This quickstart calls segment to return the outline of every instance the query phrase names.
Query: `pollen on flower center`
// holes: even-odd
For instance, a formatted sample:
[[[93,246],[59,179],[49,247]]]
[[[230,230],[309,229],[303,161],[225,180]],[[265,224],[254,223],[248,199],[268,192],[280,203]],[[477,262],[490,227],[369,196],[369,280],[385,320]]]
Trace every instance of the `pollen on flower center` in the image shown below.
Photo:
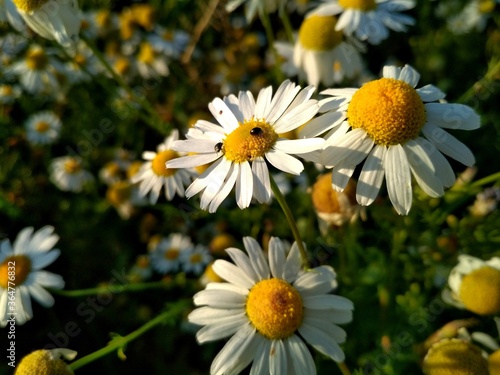
[[[36,350],[23,358],[16,369],[16,375],[46,374],[55,375],[71,375],[73,373],[65,362],[58,358],[54,358],[53,354],[47,350]]]
[[[44,69],[47,65],[48,61],[47,57],[42,49],[35,49],[27,52],[26,62],[27,66],[32,70],[40,70]]]
[[[275,143],[278,138],[278,134],[274,130],[272,126],[264,121],[256,120],[252,119],[239,124],[241,125],[227,136],[221,148],[226,158],[231,161],[236,163],[240,163],[253,160],[258,157],[263,156]]]
[[[31,12],[36,10],[49,1],[50,0],[13,0],[13,1],[17,8],[25,12]]]
[[[12,282],[16,285],[21,285],[25,280],[31,271],[31,259],[24,255],[14,255],[6,258],[0,265],[0,287],[7,289],[10,280]],[[15,270],[12,268],[14,266]]]
[[[69,174],[75,174],[81,171],[81,165],[79,161],[75,159],[68,159],[64,164],[64,170]]]
[[[423,370],[426,375],[445,375],[488,374],[488,371],[486,359],[482,356],[481,350],[477,347],[466,341],[458,339],[444,339],[433,345],[424,359],[424,363]]]
[[[331,16],[311,16],[304,20],[299,30],[299,40],[303,47],[310,50],[319,51],[328,51],[334,49],[342,40],[342,32],[334,30],[338,19]]]
[[[106,194],[106,197],[109,202],[114,205],[118,205],[122,204],[130,199],[132,191],[132,187],[128,181],[118,181],[109,187]]]
[[[155,53],[150,43],[145,42],[141,43],[140,48],[137,59],[141,62],[147,64],[151,64],[154,62],[155,58]]]
[[[467,309],[478,314],[484,315],[497,314],[500,310],[500,270],[494,268],[489,266],[485,266],[471,272],[463,277],[460,289],[460,298]]]
[[[177,169],[167,168],[165,167],[166,162],[172,159],[179,157],[178,153],[172,150],[164,150],[166,151],[159,152],[152,161],[152,170],[156,175],[161,176],[167,177],[175,174]]]
[[[268,339],[283,339],[292,335],[302,323],[303,315],[303,303],[299,292],[287,282],[281,279],[271,278],[259,282],[253,286],[248,295],[246,303],[246,312],[249,319],[258,332]]]
[[[347,110],[348,121],[352,128],[361,128],[365,130],[369,137],[373,139],[376,144],[388,146],[405,143],[417,137],[426,120],[425,107],[416,90],[407,83],[403,81],[390,78],[382,78],[363,85],[353,96]]]
[[[169,248],[164,254],[164,258],[168,260],[174,260],[178,258],[180,250],[176,248]]]
[[[376,9],[376,4],[375,0],[338,0],[338,4],[345,9],[350,8],[359,10],[364,11],[370,11]]]
[[[50,125],[47,122],[43,121],[39,121],[35,126],[35,130],[40,133],[43,133],[49,130],[50,129]]]

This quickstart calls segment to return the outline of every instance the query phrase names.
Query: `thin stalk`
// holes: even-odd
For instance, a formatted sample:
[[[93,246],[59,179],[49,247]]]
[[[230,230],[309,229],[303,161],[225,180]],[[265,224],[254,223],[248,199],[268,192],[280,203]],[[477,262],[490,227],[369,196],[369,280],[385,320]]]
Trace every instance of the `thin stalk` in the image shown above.
[[[175,317],[183,313],[187,304],[185,300],[170,305],[169,309],[145,324],[138,329],[123,337],[116,337],[110,341],[108,345],[84,357],[83,357],[68,365],[73,371],[82,367],[106,355],[118,350],[122,350],[129,343],[161,323],[165,323]]]
[[[283,211],[291,229],[301,255],[303,266],[304,268],[308,268],[308,260],[307,253],[302,240],[300,234],[293,216],[289,207],[284,197],[272,176],[270,176],[271,187],[274,194]]]
[[[125,82],[121,76],[117,74],[113,68],[109,63],[104,56],[86,37],[82,35],[81,38],[92,51],[93,53],[102,64],[106,70],[113,78],[117,82],[119,86],[123,88],[133,100],[142,106],[150,116],[151,118],[147,123],[159,131],[164,134],[169,130],[170,126],[161,120],[157,112],[151,104],[145,97],[141,97]]]
[[[282,21],[287,37],[289,42],[293,44],[294,43],[293,30],[289,17],[288,12],[286,11],[284,6],[280,6],[279,13],[279,15]]]
[[[152,289],[168,289],[173,286],[162,281],[161,281],[160,282],[140,283],[136,283],[117,285],[112,285],[100,287],[83,289],[73,290],[61,290],[51,289],[51,293],[65,297],[75,298],[95,295],[111,293],[137,292]]]
[[[337,364],[340,370],[343,375],[351,375],[351,373],[349,369],[345,363],[343,362],[337,362]]]

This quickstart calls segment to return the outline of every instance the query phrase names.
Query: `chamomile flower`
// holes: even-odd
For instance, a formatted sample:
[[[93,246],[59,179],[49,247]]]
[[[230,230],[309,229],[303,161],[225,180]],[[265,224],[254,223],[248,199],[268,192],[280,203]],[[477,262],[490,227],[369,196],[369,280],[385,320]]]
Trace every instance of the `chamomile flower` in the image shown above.
[[[444,194],[444,187],[450,187],[455,181],[455,175],[448,161],[444,158],[443,153],[467,166],[473,165],[476,159],[468,148],[442,128],[469,130],[478,129],[481,120],[473,109],[464,105],[435,102],[444,98],[445,94],[430,84],[415,90],[420,75],[408,65],[402,68],[387,66],[383,68],[383,78],[366,83],[359,89],[350,88],[326,90],[322,93],[333,96],[321,102],[323,110],[330,109],[329,116],[323,115],[303,129],[301,136],[315,136],[331,129],[320,157],[322,165],[333,167],[332,180],[333,188],[339,191],[343,190],[357,165],[366,159],[362,168],[357,187],[357,201],[362,205],[370,205],[376,197],[385,176],[389,197],[396,211],[402,215],[408,214],[412,204],[411,177],[412,173],[423,192],[433,197],[438,197]]]
[[[241,5],[246,2],[245,7],[245,15],[247,23],[251,22],[257,12],[261,13],[263,12],[268,13],[272,13],[276,11],[279,7],[283,7],[287,2],[283,0],[231,0],[226,4],[226,9],[228,12],[232,12]]]
[[[137,66],[138,71],[141,76],[146,79],[153,78],[160,76],[164,77],[168,76],[169,72],[168,64],[164,55],[158,51],[154,49],[152,44],[147,41],[142,41],[139,46],[136,58]]]
[[[295,45],[283,42],[276,42],[275,46],[279,54],[287,60],[284,70],[289,76],[298,74],[300,79],[306,79],[309,84],[318,86],[320,82],[327,86],[340,82],[345,78],[352,78],[361,72],[362,66],[360,52],[361,46],[356,47],[352,44],[343,41],[343,34],[334,29],[337,22],[336,17],[315,15],[305,19],[301,25]]]
[[[82,159],[76,156],[65,156],[56,158],[52,161],[49,167],[50,179],[60,190],[74,192],[76,193],[81,191],[85,185],[93,181],[94,179],[91,173],[83,168]]]
[[[212,261],[212,257],[209,252],[208,248],[202,245],[196,245],[195,247],[191,247],[184,251],[180,254],[182,266],[184,271],[192,273],[196,275],[200,275],[204,270],[207,265]]]
[[[12,245],[8,238],[0,242],[0,327],[6,327],[8,320],[14,320],[16,324],[22,325],[33,317],[31,301],[30,296],[44,307],[52,307],[55,299],[44,288],[60,289],[64,287],[64,282],[61,276],[42,270],[46,266],[52,263],[60,254],[60,250],[53,248],[59,238],[54,232],[54,227],[46,226],[35,232],[32,227],[23,228]],[[8,303],[15,300],[15,304]],[[15,288],[9,287],[14,284]]]
[[[17,85],[7,84],[3,83],[5,84],[0,84],[0,104],[12,104],[21,94],[21,88]]]
[[[314,86],[309,86],[302,90],[292,82],[284,81],[272,99],[272,87],[268,87],[260,91],[256,101],[251,93],[241,91],[238,97],[231,95],[222,99],[216,98],[209,105],[209,109],[220,125],[201,119],[187,132],[187,140],[174,142],[173,149],[197,154],[172,160],[167,163],[167,168],[189,168],[213,162],[210,167],[197,178],[185,191],[188,198],[204,190],[201,199],[201,208],[214,213],[235,185],[237,205],[242,209],[248,207],[254,196],[259,203],[268,202],[271,197],[270,177],[266,160],[279,170],[297,175],[304,169],[303,164],[293,156],[307,153],[321,148],[324,139],[315,138],[290,140],[278,137],[278,135],[295,129],[309,121],[318,111],[317,101],[310,98],[314,90]]]
[[[34,374],[47,375],[72,375],[74,374],[70,367],[61,359],[73,360],[76,356],[78,352],[65,348],[56,348],[58,349],[46,350],[47,349],[36,350],[23,357],[16,368],[15,375],[30,375]]]
[[[188,43],[190,38],[189,34],[184,31],[180,30],[171,30],[161,27],[163,26],[156,25],[152,33],[147,36],[147,39],[151,44],[155,50],[160,52],[166,56],[172,58],[179,58],[181,54],[184,50]]]
[[[473,0],[466,4],[465,6],[459,14],[447,18],[447,25],[449,30],[458,35],[468,33],[472,31],[480,32],[484,30],[488,20],[492,15],[496,4],[500,2],[497,0]]]
[[[155,245],[150,254],[151,265],[153,269],[162,274],[179,271],[183,260],[181,254],[193,247],[193,245],[190,238],[178,233],[172,233],[169,237],[160,239]]]
[[[164,142],[157,146],[157,152],[147,151],[141,155],[146,161],[137,173],[130,179],[134,183],[140,183],[139,188],[139,194],[142,196],[149,194],[149,200],[151,204],[156,203],[159,197],[160,191],[163,186],[166,199],[170,201],[176,194],[183,198],[185,186],[191,182],[191,178],[194,174],[191,170],[175,169],[165,166],[165,163],[183,154],[173,150],[173,144],[178,138],[178,130],[173,130],[171,135],[164,140]]]
[[[487,261],[468,255],[461,255],[458,257],[459,263],[451,271],[448,280],[449,289],[443,290],[443,299],[448,303],[452,304],[457,307],[471,311],[480,315],[492,315],[500,313],[500,258],[494,257]]]
[[[339,16],[339,20],[334,28],[338,31],[342,31],[346,36],[354,36],[363,41],[367,41],[371,44],[377,45],[383,40],[387,38],[389,34],[389,29],[402,32],[407,30],[407,26],[413,25],[415,21],[412,17],[399,13],[413,8],[415,5],[415,0],[322,0],[322,4],[310,12],[308,16],[316,15],[325,16]]]
[[[83,82],[88,82],[95,76],[102,71],[101,64],[96,57],[90,48],[86,46],[84,42],[79,42],[70,62],[66,62],[65,69],[66,76],[71,84],[77,84]]]
[[[12,0],[18,9],[19,13],[30,28],[45,39],[55,40],[64,47],[68,48],[74,46],[78,38],[81,23],[80,18],[80,13],[77,0]]]
[[[337,284],[334,270],[328,266],[321,266],[305,272],[301,271],[301,261],[297,243],[293,244],[287,255],[284,243],[279,238],[271,238],[269,243],[268,260],[257,242],[253,238],[247,237],[242,239],[248,255],[235,247],[226,250],[235,264],[222,260],[216,260],[212,268],[228,283],[209,283],[205,289],[194,296],[194,305],[203,306],[194,310],[187,318],[192,323],[204,326],[195,334],[199,344],[232,336],[212,362],[210,374],[237,374],[253,361],[250,374],[315,374],[316,370],[313,358],[304,341],[320,352],[334,360],[340,362],[344,361],[344,354],[339,344],[345,342],[346,332],[337,325],[352,321],[353,303],[344,297],[328,294]]]
[[[488,374],[488,362],[484,357],[480,348],[468,341],[456,338],[444,339],[436,343],[430,348],[423,361],[423,371],[425,375],[444,375],[451,374],[458,375],[481,374]]]
[[[33,145],[50,144],[54,142],[60,135],[62,124],[58,116],[53,111],[44,111],[35,114],[29,117],[25,124],[27,140]]]

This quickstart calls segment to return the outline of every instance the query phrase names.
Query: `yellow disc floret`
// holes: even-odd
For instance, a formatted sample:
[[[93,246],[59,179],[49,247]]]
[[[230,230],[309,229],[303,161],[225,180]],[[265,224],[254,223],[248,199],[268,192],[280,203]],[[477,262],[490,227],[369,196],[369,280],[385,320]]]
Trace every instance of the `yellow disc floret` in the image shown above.
[[[404,81],[390,78],[382,78],[363,85],[353,96],[347,110],[348,121],[352,128],[361,128],[365,130],[369,137],[373,139],[376,144],[388,146],[405,143],[410,140],[417,138],[426,120],[425,107],[416,90]]]
[[[463,277],[459,293],[461,300],[467,309],[481,315],[488,315],[500,313],[500,270],[489,266],[485,266],[471,272]]]
[[[130,199],[132,191],[132,185],[127,181],[118,181],[111,185],[108,189],[106,193],[106,198],[111,205],[118,206],[126,202]]]
[[[26,12],[30,12],[35,11],[49,1],[50,0],[13,0],[14,3],[19,10]]]
[[[31,262],[30,258],[24,255],[14,255],[6,258],[0,265],[0,287],[6,289],[9,285],[9,281],[15,285],[18,286],[22,284],[30,273],[31,271]]]
[[[180,251],[178,248],[170,248],[166,250],[164,254],[164,258],[171,261],[174,260],[175,260],[179,257]]]
[[[151,44],[147,42],[142,42],[144,43],[141,43],[137,59],[141,62],[147,64],[153,64],[155,59],[155,52]]]
[[[50,124],[45,121],[41,121],[37,123],[36,123],[34,127],[36,131],[40,133],[44,133],[50,129]]]
[[[334,30],[338,19],[331,16],[315,16],[317,15],[306,18],[303,22],[299,30],[298,38],[302,46],[307,49],[317,51],[330,51],[342,42],[342,32]]]
[[[258,157],[264,156],[264,154],[272,148],[278,138],[278,136],[271,125],[263,121],[252,119],[243,123],[230,134],[226,138],[219,150],[224,152],[226,158],[231,161],[237,163],[241,163],[247,161],[251,161]]]
[[[23,358],[20,362],[15,372],[15,375],[31,375],[35,374],[40,375],[72,375],[73,371],[69,368],[67,364],[60,359],[56,357],[48,350],[36,350]]]
[[[298,291],[286,281],[279,279],[273,278],[260,281],[252,287],[248,295],[246,303],[246,312],[249,319],[252,324],[260,334],[269,339],[275,340],[287,338],[293,334],[302,323],[303,315],[303,303],[300,295]]]
[[[423,367],[424,374],[429,375],[463,375],[488,374],[488,367],[486,359],[482,355],[481,350],[476,346],[464,340],[454,338],[452,339],[445,339],[438,342],[431,347],[424,360]]]
[[[500,349],[494,352],[488,357],[489,375],[500,375]]]
[[[165,167],[166,162],[172,159],[179,157],[178,153],[172,150],[166,150],[158,153],[152,161],[152,170],[156,175],[166,177],[171,176],[175,174],[177,170],[175,169]]]
[[[376,9],[376,4],[375,0],[338,0],[338,4],[345,9],[349,8],[358,10],[363,11],[370,11]]]
[[[33,48],[28,51],[26,57],[26,63],[28,68],[32,70],[42,70],[47,66],[48,62],[47,56],[46,55],[44,51],[40,48]]]
[[[73,158],[69,158],[65,161],[64,166],[64,171],[69,174],[75,174],[80,172],[82,168],[79,160]]]

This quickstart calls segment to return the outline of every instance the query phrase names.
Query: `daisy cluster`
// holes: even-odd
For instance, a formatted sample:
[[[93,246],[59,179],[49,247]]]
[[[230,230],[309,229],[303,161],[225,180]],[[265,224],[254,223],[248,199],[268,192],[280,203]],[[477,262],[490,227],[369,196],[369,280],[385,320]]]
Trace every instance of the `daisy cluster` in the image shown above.
[[[500,112],[497,104],[500,66],[498,1],[333,0],[123,1],[93,2],[73,0],[0,0],[0,319],[3,330],[15,316],[17,344],[16,374],[32,374],[44,367],[51,373],[73,374],[90,363],[112,373],[287,374],[495,374],[500,372],[500,333],[499,173],[497,162]],[[122,361],[104,355],[115,350]]]

